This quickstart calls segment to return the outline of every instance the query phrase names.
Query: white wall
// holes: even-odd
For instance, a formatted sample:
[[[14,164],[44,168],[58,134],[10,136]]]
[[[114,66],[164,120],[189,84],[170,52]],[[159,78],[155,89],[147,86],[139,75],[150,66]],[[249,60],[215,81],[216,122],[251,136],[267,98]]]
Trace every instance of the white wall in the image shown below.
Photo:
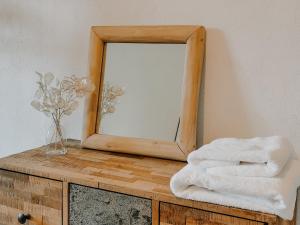
[[[199,141],[206,143],[215,138],[227,136],[245,137],[278,134],[288,136],[299,153],[300,150],[300,0],[294,0],[175,0],[129,0],[125,1],[107,0],[43,0],[0,0],[0,156],[10,154],[42,144],[44,138],[41,131],[44,127],[46,119],[39,112],[35,112],[29,105],[35,88],[35,76],[33,71],[51,71],[58,75],[86,73],[89,29],[90,25],[155,24],[204,24],[207,28],[207,52],[204,90],[202,94],[201,114],[200,118]],[[66,121],[67,132],[71,137],[80,138],[81,129],[82,108]]]

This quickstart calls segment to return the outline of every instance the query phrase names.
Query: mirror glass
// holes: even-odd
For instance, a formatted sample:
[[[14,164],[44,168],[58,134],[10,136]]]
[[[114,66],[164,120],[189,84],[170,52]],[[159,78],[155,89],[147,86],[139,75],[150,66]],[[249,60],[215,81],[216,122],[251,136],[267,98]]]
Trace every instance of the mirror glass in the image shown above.
[[[179,123],[182,87],[185,58],[185,44],[129,43],[106,43],[106,54],[104,64],[104,76],[102,84],[102,91],[98,116],[98,133],[126,137],[144,138],[158,140],[174,141],[176,137]]]

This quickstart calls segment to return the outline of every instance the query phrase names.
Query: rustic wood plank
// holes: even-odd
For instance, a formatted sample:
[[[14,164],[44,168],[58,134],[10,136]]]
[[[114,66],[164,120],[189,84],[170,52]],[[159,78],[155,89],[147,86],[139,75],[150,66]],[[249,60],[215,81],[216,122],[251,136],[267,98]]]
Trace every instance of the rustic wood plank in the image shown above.
[[[129,154],[137,154],[146,156],[150,154],[151,156],[156,157],[165,158],[184,161],[186,159],[186,155],[181,150],[175,142],[148,139],[142,138],[124,137],[102,134],[94,134],[89,136],[84,143],[84,146],[88,148],[98,149],[117,152],[124,153],[124,151]]]
[[[230,216],[210,212],[201,210],[197,210],[192,208],[184,207],[176,205],[165,203],[160,203],[160,224],[163,225],[264,225],[264,223]]]
[[[152,200],[152,225],[159,225],[159,201],[157,200]]]
[[[199,26],[174,25],[172,26],[95,26],[91,29],[97,34],[99,38],[106,42],[127,42],[140,43],[138,42],[145,43],[185,43],[189,37]]]
[[[90,36],[89,62],[89,77],[92,83],[94,84],[95,88],[91,94],[90,93],[85,102],[85,115],[82,136],[82,140],[84,140],[88,137],[96,132],[97,119],[98,109],[98,101],[100,89],[101,83],[100,85],[102,71],[102,67],[104,48],[104,43],[97,35],[94,31],[91,31]]]
[[[20,213],[28,213],[31,217],[29,221],[31,225],[41,225],[45,224],[50,225],[62,225],[62,182],[36,177],[8,171],[0,170],[0,220],[2,225],[18,225],[17,215]]]
[[[63,225],[68,225],[69,223],[69,183],[67,182],[63,182]]]
[[[194,31],[187,41],[187,48],[183,86],[181,104],[180,121],[176,143],[177,142],[180,148],[184,152],[186,157],[192,151],[196,148],[197,119],[198,108],[199,100],[199,95],[201,80],[201,73],[202,71],[205,52],[205,30],[203,27],[199,27],[196,31]]]
[[[278,217],[271,214],[258,212],[208,203],[188,200],[175,197],[170,190],[169,184],[171,176],[187,164],[183,162],[141,156],[122,154],[69,147],[67,155],[61,156],[47,157],[44,152],[43,148],[35,149],[0,159],[0,168],[43,177],[57,180],[89,186],[122,193],[180,205],[213,212],[225,214],[268,223],[274,225],[278,223]]]

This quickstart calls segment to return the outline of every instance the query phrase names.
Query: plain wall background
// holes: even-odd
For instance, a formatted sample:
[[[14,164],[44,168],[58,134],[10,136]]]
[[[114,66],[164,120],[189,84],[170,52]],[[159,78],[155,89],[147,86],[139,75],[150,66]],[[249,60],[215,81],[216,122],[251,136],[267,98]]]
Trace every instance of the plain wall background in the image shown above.
[[[29,105],[35,91],[36,71],[45,72],[50,71],[59,76],[70,74],[85,75],[87,70],[89,33],[90,25],[140,25],[163,24],[204,24],[207,29],[207,46],[205,74],[201,96],[198,139],[200,143],[207,143],[215,138],[233,136],[240,137],[263,136],[276,134],[287,136],[291,141],[299,154],[300,150],[300,21],[300,0],[294,0],[184,0],[129,0],[125,1],[107,0],[25,0],[0,0],[0,145],[0,157],[44,144],[44,132],[48,118],[36,111]],[[68,136],[80,139],[82,120],[82,106],[74,114],[65,120],[65,125]]]

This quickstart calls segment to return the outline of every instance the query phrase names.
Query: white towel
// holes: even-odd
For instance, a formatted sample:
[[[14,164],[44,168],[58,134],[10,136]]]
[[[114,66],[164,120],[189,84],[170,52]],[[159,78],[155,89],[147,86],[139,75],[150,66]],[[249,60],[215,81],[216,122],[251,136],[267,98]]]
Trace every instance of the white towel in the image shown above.
[[[217,175],[228,175],[241,176],[258,177],[256,176],[265,177],[273,177],[280,173],[280,172],[290,157],[293,150],[287,139],[277,136],[268,137],[247,139],[228,138],[218,139],[208,144],[201,147],[200,149],[193,152],[188,156],[188,163],[195,165],[199,165],[199,163],[204,163],[204,160],[215,160],[228,161],[228,165],[223,166],[223,165],[213,167],[207,170],[209,173]]]
[[[197,166],[189,164],[172,177],[170,186],[173,193],[178,197],[224,205],[265,212],[275,214],[285,219],[292,220],[297,188],[300,184],[300,178],[299,174],[300,168],[300,161],[296,160],[291,160],[284,168],[278,176],[272,178],[258,177],[223,176],[208,174],[207,172],[208,168],[203,165]],[[224,162],[220,162],[220,166],[224,166]],[[217,160],[213,163],[216,164]]]

